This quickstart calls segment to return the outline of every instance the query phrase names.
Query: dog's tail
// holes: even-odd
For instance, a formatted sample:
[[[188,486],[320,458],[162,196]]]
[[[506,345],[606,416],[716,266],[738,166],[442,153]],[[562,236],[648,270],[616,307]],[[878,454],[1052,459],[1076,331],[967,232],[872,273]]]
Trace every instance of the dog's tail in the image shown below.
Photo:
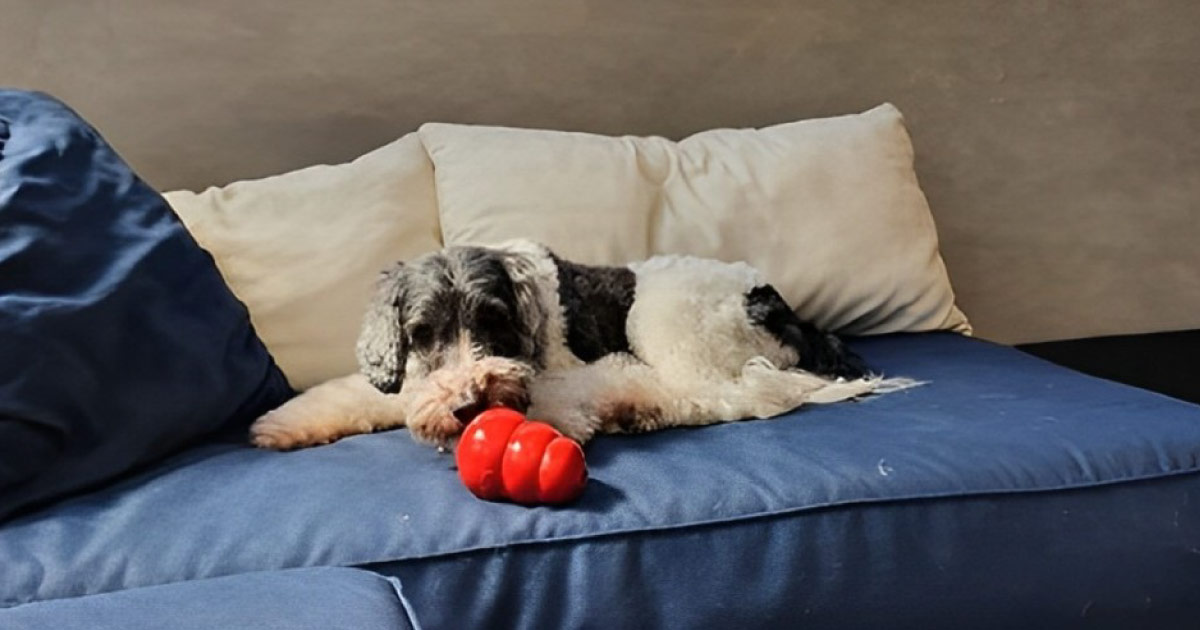
[[[780,370],[764,358],[759,357],[751,360],[744,366],[741,378],[728,384],[727,391],[721,393],[724,398],[744,402],[749,416],[768,417],[781,414],[806,404],[826,404],[864,397],[868,395],[893,393],[919,386],[926,383],[907,378],[872,376],[856,379],[831,379],[800,370]]]

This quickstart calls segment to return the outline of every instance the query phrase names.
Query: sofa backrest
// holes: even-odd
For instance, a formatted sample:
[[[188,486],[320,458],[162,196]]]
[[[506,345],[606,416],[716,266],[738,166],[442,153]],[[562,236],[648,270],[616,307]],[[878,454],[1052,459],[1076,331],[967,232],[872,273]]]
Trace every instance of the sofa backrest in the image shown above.
[[[1200,43],[1193,33],[1200,5],[1160,0],[1097,6],[1033,2],[940,3],[935,7],[861,0],[808,4],[766,1],[697,3],[680,0],[646,3],[527,0],[454,3],[302,0],[286,3],[128,1],[121,3],[12,0],[0,24],[0,82],[52,92],[90,118],[137,169],[159,190],[192,189],[353,158],[434,120],[679,138],[715,127],[750,127],[859,111],[890,100],[904,112],[916,148],[917,170],[937,223],[944,256],[961,305],[980,336],[1011,342],[1200,326],[1200,248],[1195,247],[1194,209],[1200,196],[1199,85],[1191,76]]]

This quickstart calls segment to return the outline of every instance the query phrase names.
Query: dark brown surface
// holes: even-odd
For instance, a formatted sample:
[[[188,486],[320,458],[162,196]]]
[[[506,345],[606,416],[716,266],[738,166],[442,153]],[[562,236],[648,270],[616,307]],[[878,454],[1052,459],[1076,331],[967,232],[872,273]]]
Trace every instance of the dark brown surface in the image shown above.
[[[1200,330],[1139,335],[1119,336],[1018,345],[1022,351],[1089,374],[1159,392],[1180,399],[1200,403]]]

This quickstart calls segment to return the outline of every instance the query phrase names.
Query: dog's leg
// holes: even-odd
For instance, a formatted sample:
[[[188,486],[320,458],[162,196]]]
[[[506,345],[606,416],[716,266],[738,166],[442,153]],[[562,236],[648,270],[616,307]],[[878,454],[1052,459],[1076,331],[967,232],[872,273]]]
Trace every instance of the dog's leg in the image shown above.
[[[405,422],[404,406],[399,395],[384,394],[370,384],[365,376],[355,374],[329,381],[307,390],[278,408],[269,412],[256,420],[250,429],[251,442],[258,447],[280,450],[287,450],[330,443],[347,436],[403,426]]]
[[[800,319],[771,285],[760,285],[746,294],[746,314],[751,322],[767,331],[781,344],[796,351],[799,361],[793,366],[807,371],[826,376],[856,379],[866,376],[869,371],[864,361],[852,351],[848,349],[836,335],[820,331],[816,326]]]
[[[602,421],[602,429],[607,432],[628,433],[642,432],[677,426],[701,426],[752,418],[772,418],[808,404],[822,404],[842,401],[869,394],[875,389],[878,379],[832,380],[797,370],[779,370],[764,359],[756,359],[746,364],[739,378],[725,381],[674,383],[639,379],[638,405],[623,409],[614,401],[607,407],[617,412]]]
[[[599,429],[599,420],[591,403],[598,389],[597,380],[603,372],[595,363],[576,367],[547,371],[537,375],[530,383],[530,405],[527,411],[528,418],[550,424],[567,436],[581,443],[587,442]]]
[[[845,400],[872,393],[879,379],[832,380],[798,370],[779,370],[761,357],[748,362],[738,377],[730,379],[678,379],[628,356],[612,355],[588,366],[544,374],[533,383],[531,417],[548,422],[573,439],[585,441],[597,433],[639,433],[679,426],[701,426],[750,418],[766,418],[780,415],[806,404],[822,404]]]
[[[606,356],[590,364],[544,372],[538,375],[530,385],[531,406],[528,414],[530,418],[547,422],[569,437],[582,443],[590,439],[595,433],[608,431],[604,424],[620,421],[633,422],[633,418],[656,416],[655,404],[662,396],[652,390],[655,381],[648,367],[630,355],[618,353]]]

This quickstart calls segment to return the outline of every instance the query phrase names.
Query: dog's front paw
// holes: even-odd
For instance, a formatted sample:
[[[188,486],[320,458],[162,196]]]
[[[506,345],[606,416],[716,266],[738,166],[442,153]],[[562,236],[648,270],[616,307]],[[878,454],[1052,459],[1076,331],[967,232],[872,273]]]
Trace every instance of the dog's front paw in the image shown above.
[[[606,433],[617,434],[634,434],[650,432],[663,428],[662,413],[660,409],[636,404],[625,401],[611,401],[600,405],[596,412],[600,422],[601,430]]]
[[[452,398],[456,402],[452,405],[445,402],[451,395],[449,391],[441,390],[438,397],[430,396],[418,397],[419,403],[410,410],[406,423],[411,436],[418,442],[438,446],[445,446],[451,443],[464,428],[464,422],[456,418],[452,410],[459,405],[459,398]]]
[[[520,362],[498,357],[487,357],[475,363],[470,372],[470,379],[475,398],[484,400],[490,406],[500,405],[523,411],[527,409],[530,403],[529,384],[533,371],[531,367]]]
[[[289,422],[288,410],[281,408],[267,413],[254,422],[250,429],[250,441],[255,447],[274,450],[290,450],[329,443],[338,437],[328,432],[301,426],[294,422]]]
[[[447,412],[442,414],[415,416],[409,423],[408,428],[413,439],[420,443],[441,447],[447,447],[455,441],[465,426],[451,414]]]

